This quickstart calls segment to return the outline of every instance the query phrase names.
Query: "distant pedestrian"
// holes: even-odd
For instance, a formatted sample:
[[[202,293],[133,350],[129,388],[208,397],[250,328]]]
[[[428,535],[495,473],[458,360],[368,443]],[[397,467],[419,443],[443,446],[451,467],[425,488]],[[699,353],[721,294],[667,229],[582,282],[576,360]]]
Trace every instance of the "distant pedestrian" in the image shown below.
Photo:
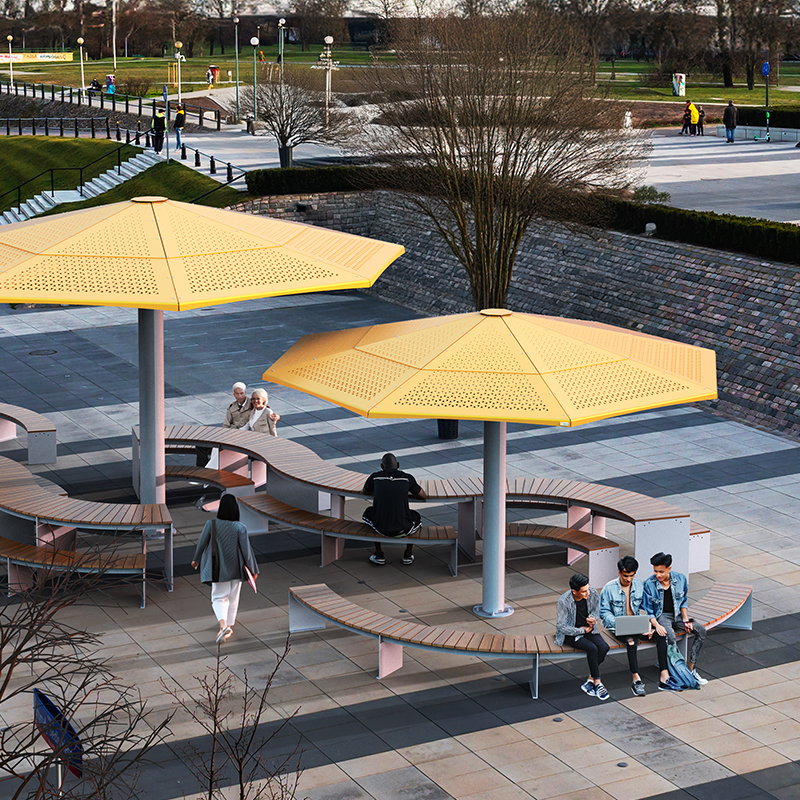
[[[206,73],[206,81],[208,85],[208,89],[212,89],[214,81],[214,75],[211,69],[209,68]]]
[[[702,106],[699,106],[698,109],[699,114],[698,123],[698,135],[704,136],[704,126],[705,112]]]
[[[690,113],[690,134],[693,136],[697,135],[697,127],[699,120],[699,113],[698,108],[691,102],[687,105]]]
[[[153,135],[154,137],[153,146],[156,153],[160,154],[164,144],[164,139],[166,131],[166,121],[165,112],[159,108],[156,112],[153,122]]]
[[[186,113],[183,105],[178,104],[176,108],[176,113],[174,123],[174,128],[176,135],[176,146],[178,150],[182,147],[182,136],[185,125]]]
[[[239,520],[239,508],[234,495],[224,494],[220,501],[217,518],[206,522],[199,538],[192,563],[193,570],[200,568],[201,582],[212,586],[211,596],[212,608],[219,623],[219,630],[216,640],[218,644],[229,639],[233,633],[238,607],[242,583],[246,578],[245,567],[254,575],[258,575],[258,566],[250,544],[246,528]]]
[[[738,121],[738,110],[735,106],[732,100],[729,100],[726,108],[723,114],[723,122],[726,132],[726,143],[734,143],[735,137],[735,131]]]
[[[690,104],[687,100],[684,110],[682,120],[682,128],[679,135],[689,134],[690,129],[690,125],[691,113],[689,108]]]

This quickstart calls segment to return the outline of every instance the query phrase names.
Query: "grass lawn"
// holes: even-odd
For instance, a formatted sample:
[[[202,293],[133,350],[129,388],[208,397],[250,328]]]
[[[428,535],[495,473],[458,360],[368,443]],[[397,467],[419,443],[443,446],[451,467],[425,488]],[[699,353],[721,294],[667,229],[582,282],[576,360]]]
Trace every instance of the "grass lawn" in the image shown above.
[[[60,168],[54,175],[55,189],[74,189],[80,185],[79,170],[73,168],[86,165],[100,157],[105,156],[100,162],[84,170],[84,180],[88,181],[106,171],[116,164],[116,155],[111,155],[121,145],[114,141],[102,140],[64,139],[56,137],[4,137],[3,145],[0,149],[0,212],[8,209],[17,204],[17,194],[15,190],[18,185],[51,168]],[[51,188],[50,175],[46,174],[22,187],[22,197],[23,201]],[[120,153],[125,161],[142,151],[138,147],[125,145]],[[67,167],[74,169],[61,169]]]
[[[140,196],[163,196],[177,201],[190,202],[200,195],[218,186],[222,186],[211,195],[198,201],[199,205],[222,207],[247,199],[250,195],[222,185],[211,178],[182,165],[176,161],[160,163],[118,186],[99,196],[76,203],[62,204],[47,214],[60,213],[119,202]]]

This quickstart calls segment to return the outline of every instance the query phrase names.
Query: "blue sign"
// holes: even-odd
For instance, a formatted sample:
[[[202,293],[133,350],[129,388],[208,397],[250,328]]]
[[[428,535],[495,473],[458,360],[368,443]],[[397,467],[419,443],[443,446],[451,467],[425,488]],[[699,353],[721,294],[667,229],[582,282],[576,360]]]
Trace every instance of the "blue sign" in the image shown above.
[[[165,83],[163,86],[162,93],[164,101],[166,102],[168,98],[168,91],[167,86]]]
[[[763,66],[762,67],[762,73],[765,77],[769,75],[770,69],[770,67],[769,62],[764,62]]]
[[[66,764],[69,770],[78,778],[82,778],[82,746],[76,732],[63,713],[47,696],[38,689],[34,689],[34,721],[37,728],[44,739]]]

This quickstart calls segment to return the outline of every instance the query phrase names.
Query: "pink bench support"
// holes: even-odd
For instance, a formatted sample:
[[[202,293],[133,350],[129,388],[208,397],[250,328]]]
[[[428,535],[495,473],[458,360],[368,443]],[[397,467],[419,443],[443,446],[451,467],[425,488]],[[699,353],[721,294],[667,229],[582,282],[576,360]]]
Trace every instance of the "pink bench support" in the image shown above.
[[[339,559],[343,555],[345,544],[345,540],[340,537],[325,536],[323,533],[321,547],[321,567],[325,567]]]
[[[401,668],[403,665],[403,645],[387,641],[383,637],[379,636],[379,658],[378,679],[380,680]]]

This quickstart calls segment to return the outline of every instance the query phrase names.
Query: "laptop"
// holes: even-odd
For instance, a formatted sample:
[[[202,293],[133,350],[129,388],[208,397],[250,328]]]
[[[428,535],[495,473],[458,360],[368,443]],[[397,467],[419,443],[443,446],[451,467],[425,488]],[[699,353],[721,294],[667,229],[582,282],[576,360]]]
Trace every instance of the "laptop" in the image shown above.
[[[621,636],[642,635],[648,633],[650,629],[650,625],[649,616],[638,614],[640,615],[620,616],[615,617],[615,632],[617,636]]]

